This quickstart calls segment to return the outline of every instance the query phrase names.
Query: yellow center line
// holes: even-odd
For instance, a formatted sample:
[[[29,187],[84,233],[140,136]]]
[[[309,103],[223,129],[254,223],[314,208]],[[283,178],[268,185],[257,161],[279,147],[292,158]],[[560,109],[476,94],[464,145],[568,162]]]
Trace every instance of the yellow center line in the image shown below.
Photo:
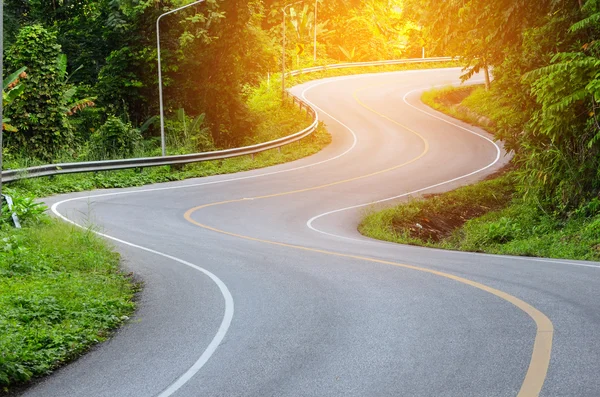
[[[424,143],[424,150],[420,155],[402,164],[380,171],[357,177],[308,188],[249,198],[230,200],[202,205],[190,209],[184,214],[184,218],[189,222],[204,229],[230,236],[255,242],[332,256],[388,265],[423,272],[453,280],[473,287],[496,296],[512,304],[527,314],[536,324],[536,331],[530,363],[519,393],[517,397],[529,397],[538,396],[542,389],[550,362],[553,338],[553,324],[545,314],[526,302],[507,293],[477,282],[450,274],[426,268],[394,262],[318,249],[257,238],[229,232],[200,223],[193,219],[193,214],[204,208],[252,200],[257,200],[278,197],[316,190],[362,179],[381,174],[400,168],[417,161],[426,155],[429,150],[429,143],[421,134],[392,119],[368,106],[358,98],[358,93],[366,89],[382,86],[383,85],[370,86],[354,92],[353,96],[359,105],[412,133],[418,136]]]

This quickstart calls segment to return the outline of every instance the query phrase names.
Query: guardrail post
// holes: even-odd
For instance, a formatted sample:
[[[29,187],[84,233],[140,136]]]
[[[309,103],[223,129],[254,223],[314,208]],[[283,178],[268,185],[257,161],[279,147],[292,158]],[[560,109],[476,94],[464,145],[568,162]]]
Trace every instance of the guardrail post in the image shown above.
[[[11,197],[7,195],[0,195],[0,197],[6,198],[5,199],[9,212],[13,213],[11,215],[15,228],[20,229],[21,229],[21,225],[17,215],[13,210],[13,202]]]
[[[287,90],[283,90],[282,93],[282,106],[288,105],[286,103],[289,98],[289,92],[288,94]]]

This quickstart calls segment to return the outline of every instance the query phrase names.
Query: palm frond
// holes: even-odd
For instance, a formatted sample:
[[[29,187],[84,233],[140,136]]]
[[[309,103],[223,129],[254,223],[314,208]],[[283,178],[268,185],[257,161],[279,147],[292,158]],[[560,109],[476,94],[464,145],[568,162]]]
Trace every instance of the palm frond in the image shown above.
[[[18,80],[22,74],[23,73],[27,70],[27,67],[24,67],[8,76],[7,78],[3,80],[3,90],[7,90],[11,85],[16,86],[18,83],[17,79]]]

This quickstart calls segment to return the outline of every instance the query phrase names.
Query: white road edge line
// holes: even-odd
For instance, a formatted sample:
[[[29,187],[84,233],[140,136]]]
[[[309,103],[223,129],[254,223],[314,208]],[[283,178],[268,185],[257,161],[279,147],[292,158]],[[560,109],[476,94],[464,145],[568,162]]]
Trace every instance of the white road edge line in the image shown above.
[[[427,111],[421,109],[411,104],[407,100],[408,96],[416,92],[422,91],[431,88],[439,88],[448,85],[439,85],[431,87],[424,87],[410,91],[404,95],[403,100],[407,105],[429,116],[440,120],[473,134],[491,143],[496,148],[497,154],[495,161],[485,167],[471,173],[446,181],[406,193],[392,197],[363,204],[348,207],[327,212],[316,216],[308,220],[306,224],[308,228],[318,233],[335,238],[373,244],[389,244],[391,243],[367,238],[360,239],[338,235],[320,230],[313,226],[315,220],[337,213],[373,205],[402,198],[419,193],[463,179],[484,171],[495,165],[500,159],[501,149],[494,141],[474,131],[452,122]],[[562,261],[537,258],[530,258],[514,256],[498,255],[494,255],[494,257],[546,263],[564,264],[574,266],[594,268],[600,268],[600,265],[595,265]],[[489,254],[473,253],[454,251],[448,251],[446,252],[457,254],[470,254],[482,256],[490,256]],[[475,84],[483,82],[483,79],[471,82]],[[353,131],[350,132],[355,135]]]
[[[340,81],[362,78],[375,75],[406,74],[422,72],[432,72],[438,70],[431,70],[401,71],[395,72],[363,74],[355,76],[347,76],[340,78],[331,78],[311,85],[302,92],[302,99],[319,111],[338,123],[350,132],[353,137],[353,143],[350,148],[338,155],[322,161],[290,169],[243,177],[179,186],[122,191],[77,197],[60,201],[51,206],[51,211],[62,220],[81,228],[86,228],[69,219],[58,211],[59,206],[69,202],[96,198],[161,191],[175,190],[251,179],[289,172],[316,166],[336,160],[346,155],[354,149],[358,143],[356,135],[353,130],[306,98],[307,92],[319,86]],[[222,323],[217,333],[207,348],[193,366],[161,393],[157,397],[169,397],[189,381],[207,362],[225,337],[233,318],[234,304],[231,294],[226,286],[217,276],[205,269],[178,258],[101,233],[93,232],[98,235],[125,245],[155,254],[195,269],[206,275],[217,284],[225,300],[226,307]],[[341,236],[334,236],[342,238],[348,239]]]
[[[224,338],[229,328],[233,318],[234,310],[234,303],[232,295],[226,285],[213,273],[205,269],[186,261],[170,255],[145,247],[135,244],[98,232],[93,232],[96,234],[107,239],[169,259],[199,271],[210,278],[216,284],[224,298],[225,302],[225,310],[222,321],[216,334],[198,360],[182,375],[172,384],[159,395],[159,397],[166,397],[170,396],[180,388],[200,370],[216,350]],[[64,221],[80,228],[85,228],[58,212],[57,207],[63,202],[57,202],[51,208],[52,212]]]
[[[442,182],[416,190],[399,195],[375,201],[343,208],[323,213],[316,216],[308,220],[306,224],[308,228],[318,233],[342,239],[352,239],[347,237],[326,232],[319,229],[313,226],[313,222],[321,218],[337,213],[359,208],[365,207],[398,199],[432,189],[450,183],[469,177],[486,170],[495,165],[500,160],[501,150],[499,146],[490,139],[476,132],[422,110],[412,105],[406,100],[408,96],[416,92],[425,90],[428,88],[437,88],[443,86],[436,86],[432,87],[424,87],[410,91],[403,97],[403,101],[408,105],[413,108],[432,117],[439,119],[454,126],[464,130],[489,142],[496,148],[496,157],[492,163],[480,169],[459,177]],[[474,85],[480,81],[475,81]]]
[[[233,298],[228,288],[216,275],[205,269],[179,258],[99,232],[94,233],[107,239],[163,257],[174,261],[199,271],[207,276],[217,285],[225,300],[225,312],[220,326],[215,336],[197,361],[182,375],[173,383],[161,392],[157,397],[169,397],[187,383],[206,363],[214,353],[224,338],[232,322],[234,311],[234,303]],[[309,91],[318,86],[344,80],[363,78],[362,75],[326,80],[309,86],[302,93],[302,99],[322,113],[330,117],[349,131],[353,137],[353,143],[347,150],[337,156],[318,162],[290,169],[243,177],[181,186],[173,186],[160,188],[142,189],[121,192],[123,191],[77,197],[60,201],[51,206],[51,211],[58,217],[64,221],[80,228],[85,228],[59,212],[59,206],[73,201],[113,196],[170,190],[174,190],[230,182],[268,176],[302,169],[333,161],[351,152],[357,146],[357,137],[351,129],[343,123],[335,118],[307,99],[305,95]]]
[[[306,93],[314,88],[323,85],[341,81],[356,79],[377,75],[406,74],[420,72],[429,72],[443,70],[460,70],[460,68],[446,68],[441,69],[402,71],[364,74],[358,75],[329,78],[312,85],[303,90],[301,94],[303,100],[320,112],[324,114],[345,128],[351,133],[353,140],[352,146],[342,153],[331,158],[302,166],[284,170],[269,172],[257,175],[253,175],[222,180],[177,186],[171,186],[159,188],[141,189],[122,191],[77,197],[62,201],[58,204],[85,199],[124,195],[160,191],[176,190],[237,181],[257,178],[295,171],[316,166],[336,160],[346,155],[354,149],[358,143],[356,135],[352,129],[334,117],[306,98]]]

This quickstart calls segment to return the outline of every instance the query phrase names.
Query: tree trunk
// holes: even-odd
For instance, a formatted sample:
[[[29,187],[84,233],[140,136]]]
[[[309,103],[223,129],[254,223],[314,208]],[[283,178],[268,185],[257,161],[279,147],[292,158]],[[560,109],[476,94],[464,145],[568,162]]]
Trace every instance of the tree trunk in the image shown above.
[[[490,74],[489,67],[486,63],[484,67],[485,81],[485,85],[486,91],[489,91],[491,86]]]

